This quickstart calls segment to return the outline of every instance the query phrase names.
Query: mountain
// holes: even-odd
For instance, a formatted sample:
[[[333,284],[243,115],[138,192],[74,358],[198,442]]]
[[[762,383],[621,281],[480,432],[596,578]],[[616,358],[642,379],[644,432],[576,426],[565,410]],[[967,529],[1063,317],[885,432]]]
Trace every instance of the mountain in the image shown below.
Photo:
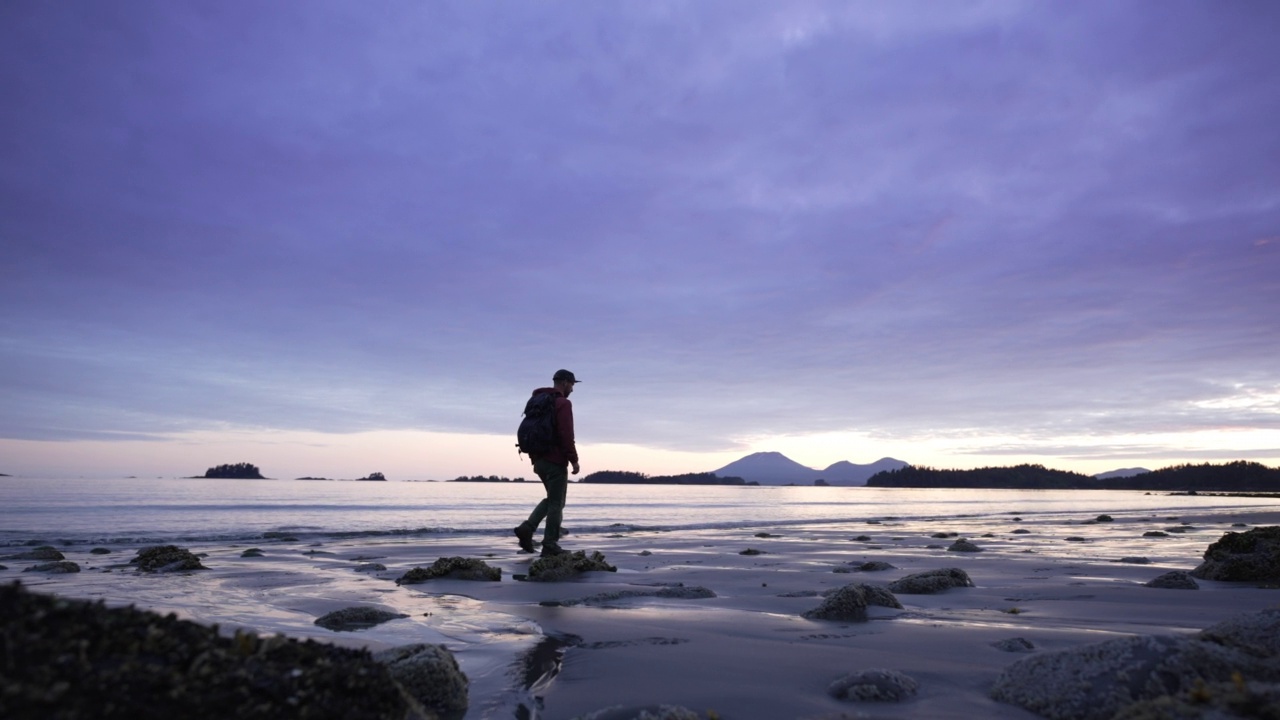
[[[735,476],[764,485],[813,485],[819,478],[831,485],[863,485],[869,477],[880,471],[898,469],[908,464],[892,458],[883,458],[873,463],[862,465],[844,461],[840,461],[820,470],[804,466],[777,452],[762,452],[751,454],[712,472],[718,476]]]
[[[1114,478],[1124,478],[1151,472],[1148,468],[1136,467],[1134,468],[1125,468],[1096,474],[1092,477],[1103,480]]]
[[[865,485],[868,478],[882,471],[896,470],[905,467],[908,463],[892,458],[886,457],[869,464],[857,464],[846,461],[840,461],[829,466],[819,475],[831,485]]]

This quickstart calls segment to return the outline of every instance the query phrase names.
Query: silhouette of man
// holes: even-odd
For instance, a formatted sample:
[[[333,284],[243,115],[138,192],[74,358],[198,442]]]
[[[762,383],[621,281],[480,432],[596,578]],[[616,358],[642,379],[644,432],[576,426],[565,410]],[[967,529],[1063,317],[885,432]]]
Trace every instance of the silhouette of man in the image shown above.
[[[568,552],[559,546],[563,513],[566,500],[569,464],[574,475],[580,472],[579,460],[575,444],[572,404],[568,398],[578,381],[572,372],[562,369],[553,374],[553,386],[535,389],[532,394],[552,393],[556,395],[554,402],[556,443],[543,455],[530,455],[534,470],[543,483],[546,494],[523,523],[513,529],[522,551],[534,553],[533,534],[545,518],[546,523],[541,552],[542,558]]]

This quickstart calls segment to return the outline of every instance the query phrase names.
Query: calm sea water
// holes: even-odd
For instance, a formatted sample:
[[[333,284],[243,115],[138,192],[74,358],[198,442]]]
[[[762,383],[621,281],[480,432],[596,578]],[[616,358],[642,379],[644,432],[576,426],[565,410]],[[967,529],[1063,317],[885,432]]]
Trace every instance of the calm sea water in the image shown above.
[[[354,482],[285,480],[125,479],[44,479],[0,477],[0,547],[42,542],[69,545],[252,540],[272,531],[303,538],[362,535],[505,534],[526,515],[542,494],[539,483]],[[1171,496],[1119,491],[920,490],[860,488],[664,486],[658,487],[572,484],[565,523],[577,535],[617,532],[624,529],[681,530],[849,523],[881,518],[920,519],[1008,515],[1053,517],[1139,511],[1174,514],[1221,508],[1276,509],[1275,499]]]

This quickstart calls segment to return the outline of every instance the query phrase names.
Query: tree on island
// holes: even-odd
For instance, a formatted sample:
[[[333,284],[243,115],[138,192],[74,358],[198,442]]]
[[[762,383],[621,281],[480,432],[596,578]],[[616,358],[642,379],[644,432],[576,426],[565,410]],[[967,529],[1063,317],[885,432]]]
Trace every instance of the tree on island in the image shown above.
[[[605,470],[592,473],[584,477],[580,482],[598,484],[689,485],[754,485],[759,483],[748,483],[743,478],[734,476],[721,477],[709,472],[662,476],[649,476],[639,472]]]
[[[1181,465],[1131,476],[1100,479],[1091,476],[1026,464],[1009,467],[985,467],[972,470],[940,469],[909,465],[900,469],[881,472],[868,479],[867,487],[914,488],[993,488],[1016,489],[1097,489],[1173,491],[1268,492],[1280,491],[1280,471],[1254,462],[1238,461],[1224,464]]]
[[[225,464],[214,467],[207,470],[204,476],[206,478],[229,479],[265,479],[258,467],[252,464],[243,462],[234,464]]]
[[[386,481],[386,478],[383,473],[379,472],[371,472],[368,476],[358,479],[358,481]]]
[[[453,482],[527,482],[523,477],[513,479],[502,476],[493,475],[487,476],[475,475],[477,476],[460,476],[450,481]]]

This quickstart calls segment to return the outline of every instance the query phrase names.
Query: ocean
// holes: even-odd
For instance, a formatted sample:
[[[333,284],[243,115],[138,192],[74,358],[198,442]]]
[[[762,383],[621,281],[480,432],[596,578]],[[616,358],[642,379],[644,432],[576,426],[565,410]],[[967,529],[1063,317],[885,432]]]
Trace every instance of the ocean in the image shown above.
[[[386,482],[153,478],[96,479],[0,477],[0,547],[45,543],[66,546],[93,544],[129,545],[252,541],[269,533],[284,534],[301,540],[361,536],[505,535],[524,518],[543,493],[540,483]],[[1271,498],[1169,495],[1136,491],[913,489],[849,487],[761,487],[600,485],[575,483],[570,486],[564,526],[577,536],[644,530],[671,532],[747,528],[767,529],[801,525],[861,524],[884,519],[918,521],[991,518],[1014,515],[1028,521],[1084,520],[1104,511],[1175,516],[1200,510],[1243,509],[1272,510],[1278,504]]]

